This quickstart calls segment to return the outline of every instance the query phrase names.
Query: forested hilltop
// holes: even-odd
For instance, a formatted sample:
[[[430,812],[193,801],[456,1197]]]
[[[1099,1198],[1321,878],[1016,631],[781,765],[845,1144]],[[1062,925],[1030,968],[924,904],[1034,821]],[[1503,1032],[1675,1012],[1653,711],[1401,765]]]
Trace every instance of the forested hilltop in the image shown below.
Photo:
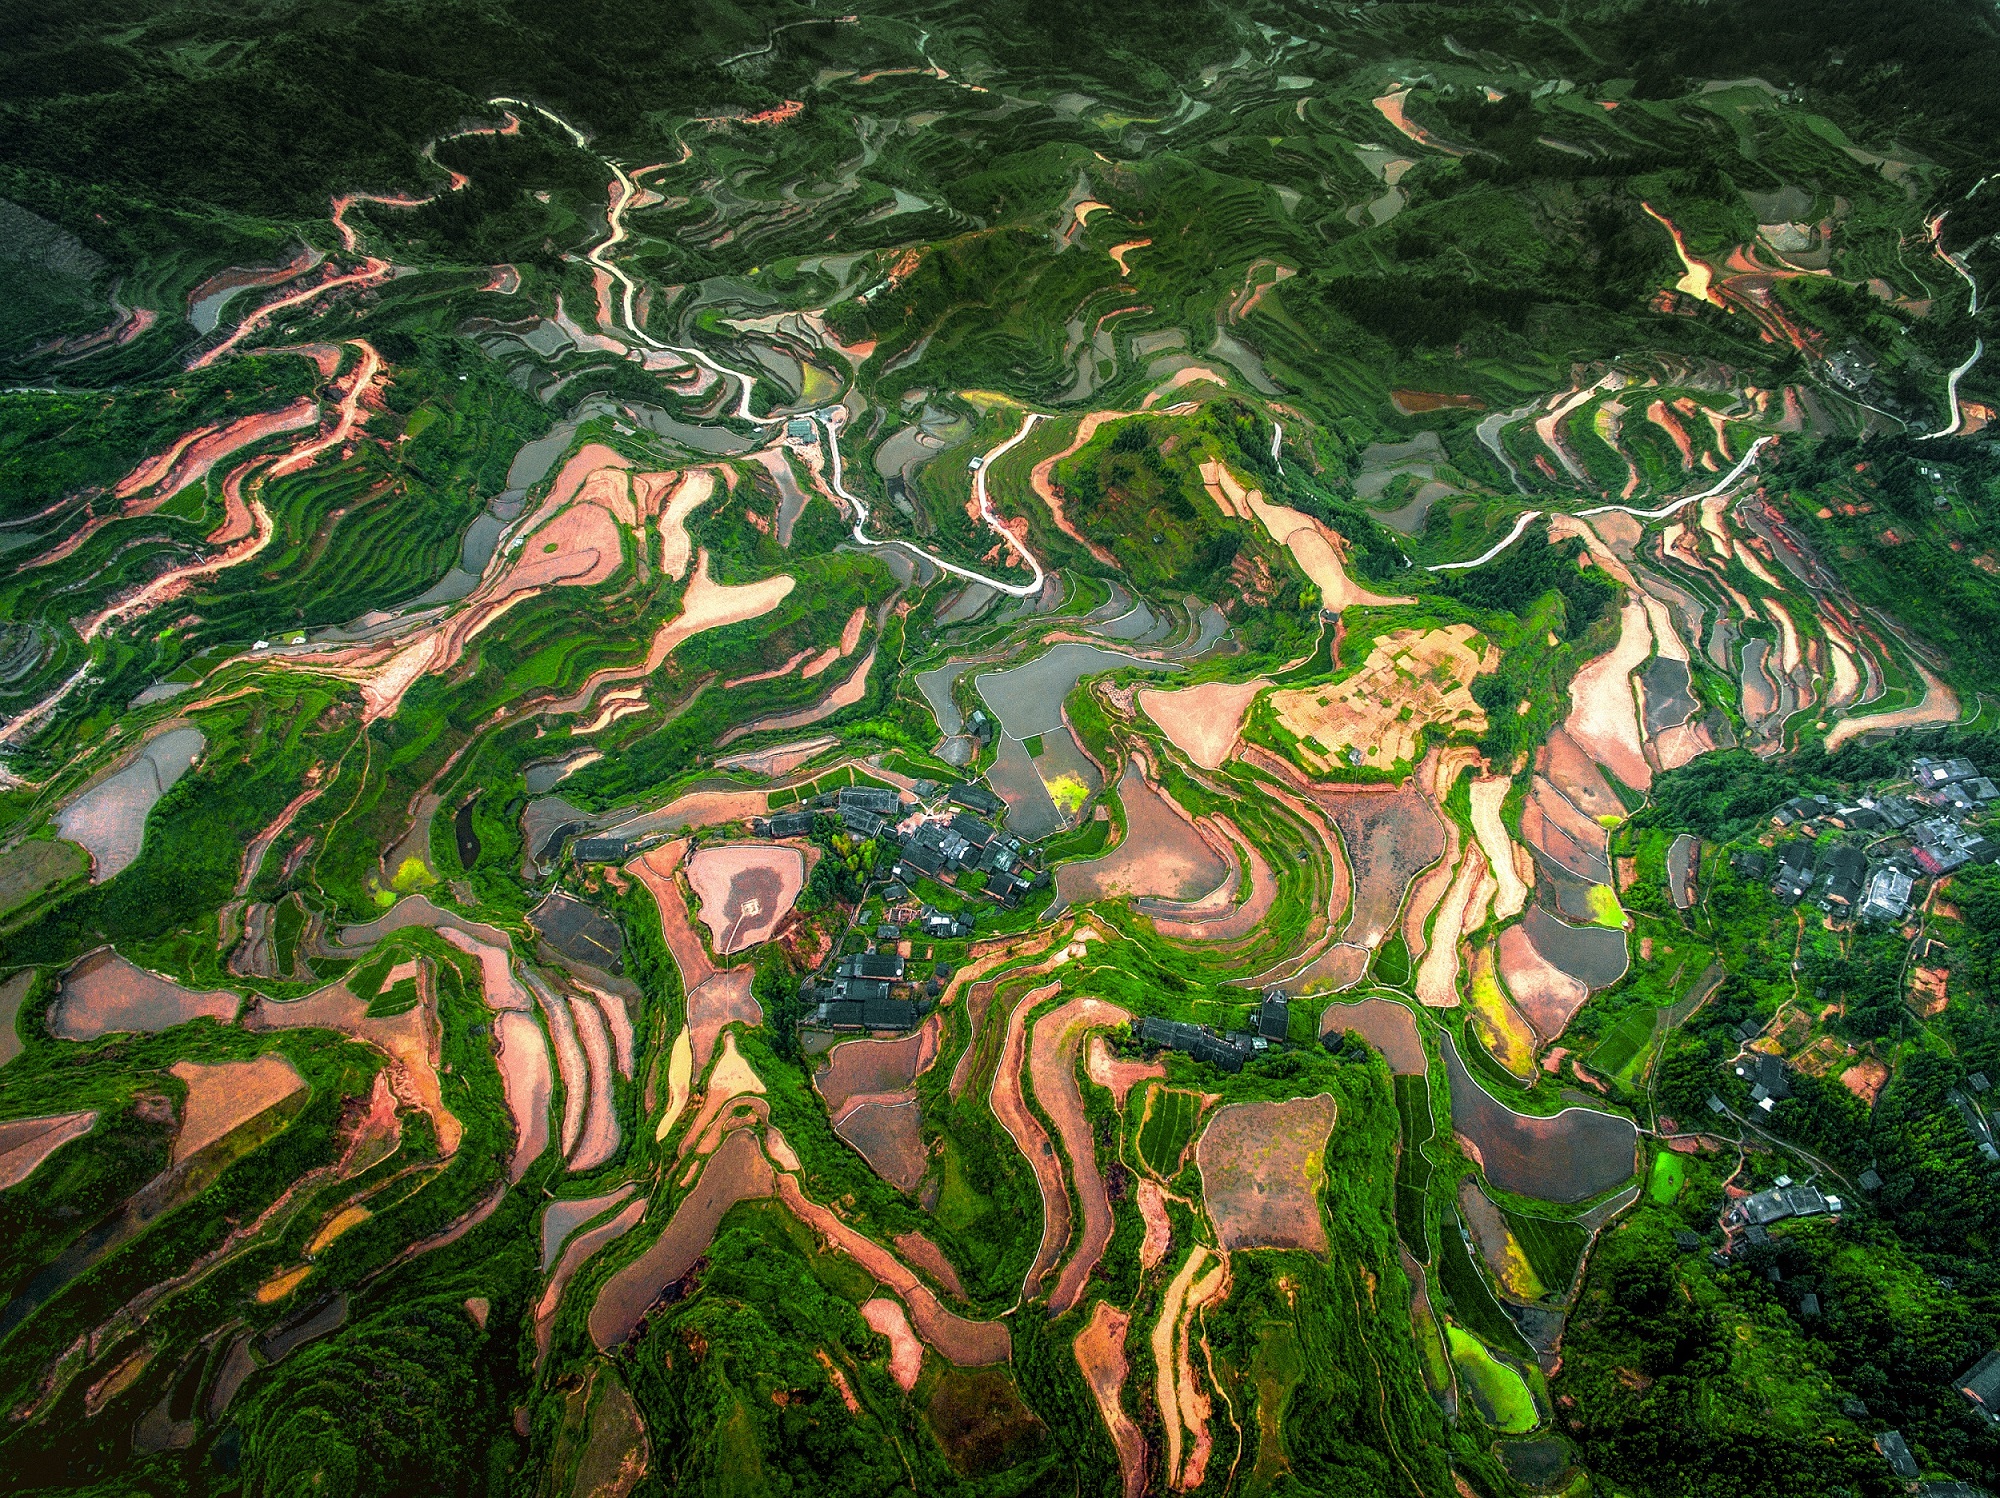
[[[995,2],[825,14],[789,3],[82,4],[9,9],[0,72],[0,1444],[8,1490],[40,1494],[1100,1494],[1948,1498],[2000,1489],[2000,733],[2000,385],[1985,344],[2000,235],[2000,21],[1970,1],[1606,5]]]

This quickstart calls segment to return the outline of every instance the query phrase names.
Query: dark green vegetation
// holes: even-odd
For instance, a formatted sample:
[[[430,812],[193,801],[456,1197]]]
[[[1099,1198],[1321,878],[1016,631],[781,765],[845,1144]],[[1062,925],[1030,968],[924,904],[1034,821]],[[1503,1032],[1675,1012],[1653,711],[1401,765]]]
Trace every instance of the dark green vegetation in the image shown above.
[[[788,3],[82,4],[6,12],[0,114],[0,1162],[0,1449],[10,1490],[56,1494],[1119,1494],[1126,1480],[1077,1338],[1126,1317],[1119,1408],[1145,1438],[1147,1491],[1519,1498],[1539,1462],[1561,1489],[1676,1498],[1892,1492],[1874,1434],[1902,1430],[1926,1477],[2000,1482],[2000,1441],[1954,1384],[2000,1337],[2000,1206],[1986,1078],[2000,1082],[2000,874],[1978,861],[1871,924],[1816,887],[1787,905],[1743,856],[1914,858],[1908,829],[1770,820],[1791,796],[1909,796],[1912,755],[1959,755],[2000,774],[2000,472],[1991,455],[1993,313],[2000,25],[1970,2],[1614,6],[1034,3],[820,13]],[[1425,714],[1408,764],[1305,764],[1265,698],[1170,727],[1133,689],[1272,682],[1331,700],[1380,639],[1458,626],[1477,639],[1476,721]],[[1193,1148],[1221,1108],[1324,1097],[1338,1121],[1294,1168],[1323,1185],[1208,1279],[1228,1216]],[[1465,1016],[1463,957],[1550,927],[1548,911],[1625,926],[1573,1017],[1506,964],[1488,1003],[1536,1009],[1523,1077],[1502,1073]],[[1503,1141],[1449,1129],[1453,1075],[1540,1121],[1579,1106],[1620,1116],[1603,1193],[1559,1206],[1496,1187]],[[1426,1075],[1395,1076],[1362,1042],[1315,1042],[1325,992],[1373,983],[1416,1005]],[[1227,1067],[1141,1046],[1123,1016],[1254,1030],[1266,984],[1293,996],[1287,1039]],[[703,889],[694,861],[802,808],[803,888]],[[1538,912],[1496,915],[1473,865],[1405,866],[1430,817],[1483,860],[1531,844]],[[1170,1472],[1153,1338],[1173,1295],[1194,1295],[1186,1376],[1209,1403]],[[836,1053],[837,962],[899,959],[883,1046]],[[1112,654],[994,727],[976,681],[1085,640]],[[928,868],[901,841],[918,809],[1052,834]],[[1845,1199],[1754,1244],[1721,1214],[1784,1174]],[[202,752],[154,804],[145,746],[191,729]],[[1461,1204],[1495,1210],[1524,1266],[1461,1228]],[[1690,909],[1666,889],[1670,848],[1696,837]],[[1113,891],[1078,909],[1062,866],[1090,860]],[[1047,1016],[1088,998],[1070,1052],[1048,1053]],[[768,940],[719,957],[716,932],[770,915]],[[1752,1067],[1782,1055],[1786,1095],[1761,1109]],[[909,789],[885,822],[837,796]],[[1229,871],[1222,892],[1177,887],[1188,864]]]

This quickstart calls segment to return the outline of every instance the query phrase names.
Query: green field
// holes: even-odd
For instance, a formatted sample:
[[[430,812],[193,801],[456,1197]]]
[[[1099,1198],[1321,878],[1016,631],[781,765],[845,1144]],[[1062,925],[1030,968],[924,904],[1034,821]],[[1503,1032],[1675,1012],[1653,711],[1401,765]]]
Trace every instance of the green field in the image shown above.
[[[1397,1229],[1400,1237],[1420,1263],[1430,1262],[1430,1250],[1426,1226],[1426,1206],[1433,1168],[1421,1148],[1435,1136],[1427,1077],[1399,1075],[1392,1079],[1400,1124],[1400,1149],[1395,1187]]]
[[[1182,1157],[1193,1138],[1201,1107],[1200,1095],[1185,1090],[1153,1084],[1146,1090],[1137,1141],[1141,1162],[1161,1178],[1169,1179],[1178,1173]]]
[[[1518,1435],[1533,1430],[1540,1422],[1534,1399],[1520,1373],[1497,1360],[1480,1340],[1456,1325],[1446,1327],[1452,1359],[1464,1387],[1469,1390],[1481,1414],[1503,1434]]]
[[[1589,1237],[1585,1229],[1572,1222],[1544,1218],[1502,1207],[1502,1215],[1536,1275],[1552,1293],[1564,1295],[1573,1280]]]

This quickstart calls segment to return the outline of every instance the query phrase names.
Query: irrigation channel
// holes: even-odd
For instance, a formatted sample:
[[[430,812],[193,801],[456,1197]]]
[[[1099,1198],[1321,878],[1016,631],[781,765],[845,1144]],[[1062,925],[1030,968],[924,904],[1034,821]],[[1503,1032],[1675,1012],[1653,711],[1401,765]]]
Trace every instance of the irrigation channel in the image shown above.
[[[869,510],[864,501],[846,489],[838,436],[846,408],[836,404],[812,412],[826,436],[831,490],[855,509],[854,537],[864,547],[902,546],[944,571],[1020,599],[1040,594],[1047,578],[1040,563],[1024,543],[1001,524],[987,493],[987,472],[991,464],[1023,440],[1043,413],[1029,412],[1019,430],[980,459],[975,470],[975,490],[984,523],[1027,561],[1034,576],[1029,584],[1005,582],[947,561],[901,538],[874,538],[865,533]],[[619,163],[600,156],[598,160],[614,174],[617,192],[607,207],[607,235],[585,256],[587,262],[611,275],[620,285],[623,323],[632,337],[652,349],[677,355],[737,384],[736,418],[761,428],[776,428],[789,419],[790,413],[759,417],[751,408],[753,376],[717,361],[699,348],[665,344],[645,331],[636,314],[637,283],[610,258],[610,252],[629,237],[623,216],[641,190]],[[504,96],[488,100],[490,106],[531,109],[565,132],[580,149],[589,150],[587,137],[558,115],[538,105]]]

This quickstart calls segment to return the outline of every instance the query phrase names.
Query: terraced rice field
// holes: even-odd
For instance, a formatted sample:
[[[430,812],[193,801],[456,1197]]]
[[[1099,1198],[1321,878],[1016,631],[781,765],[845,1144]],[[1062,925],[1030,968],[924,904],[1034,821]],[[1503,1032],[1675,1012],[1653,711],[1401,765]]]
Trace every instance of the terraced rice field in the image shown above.
[[[1572,1106],[1549,1118],[1516,1113],[1486,1091],[1468,1072],[1448,1035],[1441,1040],[1450,1085],[1453,1127],[1494,1186],[1541,1200],[1563,1203],[1584,1202],[1623,1183],[1634,1173],[1636,1128],[1628,1118]]]

